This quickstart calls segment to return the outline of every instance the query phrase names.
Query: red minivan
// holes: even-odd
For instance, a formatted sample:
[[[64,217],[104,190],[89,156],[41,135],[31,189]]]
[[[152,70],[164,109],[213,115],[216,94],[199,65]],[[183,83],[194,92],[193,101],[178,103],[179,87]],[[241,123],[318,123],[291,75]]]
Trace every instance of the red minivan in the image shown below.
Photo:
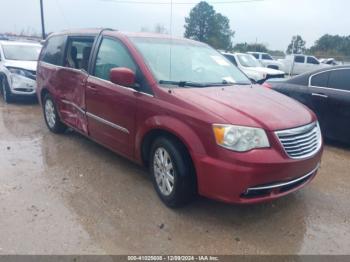
[[[54,133],[62,133],[69,127],[127,158],[149,168],[156,191],[163,202],[172,208],[185,204],[196,194],[231,203],[254,203],[275,199],[302,188],[314,178],[319,167],[322,153],[322,139],[317,119],[311,111],[299,103],[281,94],[251,83],[245,75],[218,52],[205,44],[190,40],[154,34],[124,33],[108,29],[71,31],[53,34],[46,41],[39,60],[37,72],[37,95],[42,106],[47,127]]]

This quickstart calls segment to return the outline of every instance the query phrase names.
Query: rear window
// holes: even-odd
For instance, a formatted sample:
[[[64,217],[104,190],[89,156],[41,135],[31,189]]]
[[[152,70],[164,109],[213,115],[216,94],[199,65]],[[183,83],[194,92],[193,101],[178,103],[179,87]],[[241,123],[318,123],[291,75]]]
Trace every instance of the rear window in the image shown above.
[[[50,64],[62,66],[63,64],[63,60],[65,44],[66,36],[62,35],[57,35],[59,36],[54,36],[48,39],[42,52],[40,60]]]

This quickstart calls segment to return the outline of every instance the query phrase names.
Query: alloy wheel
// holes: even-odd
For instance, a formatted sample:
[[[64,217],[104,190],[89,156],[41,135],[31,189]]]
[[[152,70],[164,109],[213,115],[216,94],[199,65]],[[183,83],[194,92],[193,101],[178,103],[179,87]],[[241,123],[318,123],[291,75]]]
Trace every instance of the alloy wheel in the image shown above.
[[[48,124],[50,128],[54,128],[54,127],[56,123],[56,116],[53,101],[51,99],[47,99],[45,103],[45,116]]]
[[[157,149],[154,154],[153,168],[155,177],[157,184],[158,187],[160,191],[164,196],[168,196],[172,193],[174,189],[175,177],[175,172],[173,163],[171,158],[169,154],[166,149],[162,148],[157,148]]]

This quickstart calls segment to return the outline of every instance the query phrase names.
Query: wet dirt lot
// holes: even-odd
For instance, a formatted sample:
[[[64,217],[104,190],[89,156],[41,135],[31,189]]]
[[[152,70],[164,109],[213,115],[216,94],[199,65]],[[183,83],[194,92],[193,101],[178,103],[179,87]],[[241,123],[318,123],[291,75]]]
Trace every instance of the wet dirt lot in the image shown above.
[[[32,103],[5,105],[0,97],[0,254],[204,254],[350,254],[350,149],[332,145],[326,146],[321,169],[317,177],[309,186],[298,192],[270,203],[251,206],[232,206],[200,198],[190,205],[180,210],[170,210],[163,205],[155,194],[150,180],[143,169],[73,132],[62,135],[51,134],[45,126],[39,106]]]

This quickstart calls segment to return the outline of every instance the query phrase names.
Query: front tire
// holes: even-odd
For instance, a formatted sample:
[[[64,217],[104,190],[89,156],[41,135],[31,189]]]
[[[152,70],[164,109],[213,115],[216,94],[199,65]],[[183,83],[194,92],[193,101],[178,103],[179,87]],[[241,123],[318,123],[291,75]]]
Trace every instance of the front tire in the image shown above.
[[[57,112],[57,108],[54,101],[51,96],[50,94],[46,94],[43,101],[43,109],[45,121],[47,126],[50,131],[57,134],[64,133],[67,128],[65,124],[62,123]]]
[[[3,77],[1,79],[1,85],[0,87],[1,93],[3,97],[5,103],[9,103],[13,102],[13,97],[10,90],[7,80]]]
[[[189,154],[184,146],[174,139],[161,137],[156,139],[151,148],[150,167],[150,171],[152,178],[154,187],[158,195],[165,205],[172,208],[180,207],[190,202],[195,194],[196,190],[195,184],[195,176],[193,166]]]

